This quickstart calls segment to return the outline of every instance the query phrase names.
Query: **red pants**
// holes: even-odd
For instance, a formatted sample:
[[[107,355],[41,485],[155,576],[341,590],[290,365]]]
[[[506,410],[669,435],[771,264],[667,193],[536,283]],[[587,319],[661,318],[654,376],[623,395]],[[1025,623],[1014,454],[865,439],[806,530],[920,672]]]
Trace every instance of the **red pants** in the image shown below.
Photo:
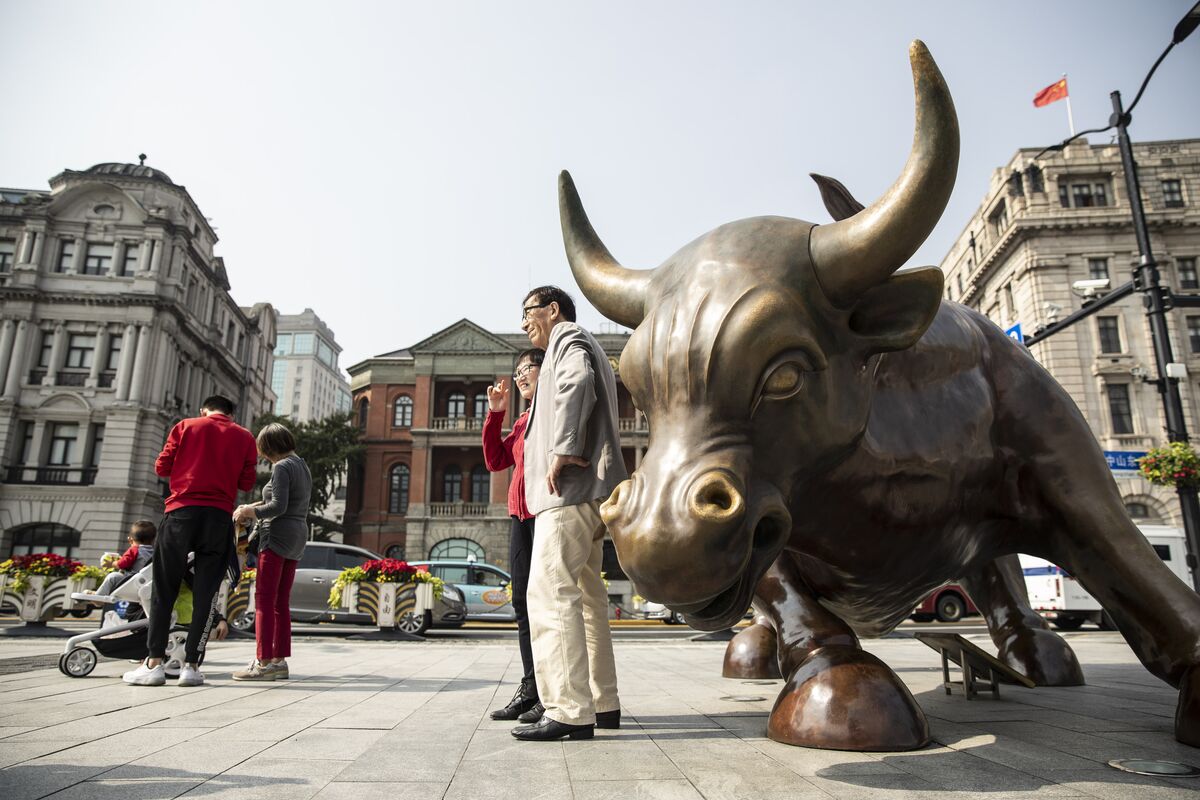
[[[290,593],[293,583],[298,560],[286,559],[269,549],[262,552],[258,557],[255,590],[255,621],[258,659],[263,661],[276,658],[284,658],[291,655]]]

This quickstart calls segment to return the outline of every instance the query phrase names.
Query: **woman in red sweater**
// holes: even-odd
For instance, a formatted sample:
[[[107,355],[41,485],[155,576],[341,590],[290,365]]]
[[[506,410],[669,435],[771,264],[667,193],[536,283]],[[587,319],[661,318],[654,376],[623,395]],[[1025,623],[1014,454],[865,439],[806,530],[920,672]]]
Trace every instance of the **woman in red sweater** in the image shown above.
[[[526,505],[524,474],[524,435],[528,419],[528,410],[517,416],[509,436],[501,438],[502,427],[509,404],[510,390],[503,379],[488,388],[489,411],[483,427],[483,447],[486,466],[492,473],[513,467],[508,496],[508,508],[512,521],[510,537],[510,563],[512,604],[515,611],[524,676],[509,705],[491,712],[491,719],[514,720],[534,707],[539,699],[536,685],[526,601],[526,592],[531,562],[534,520]],[[544,354],[542,349],[534,348],[522,352],[518,357],[513,377],[518,390],[528,404],[533,395]]]

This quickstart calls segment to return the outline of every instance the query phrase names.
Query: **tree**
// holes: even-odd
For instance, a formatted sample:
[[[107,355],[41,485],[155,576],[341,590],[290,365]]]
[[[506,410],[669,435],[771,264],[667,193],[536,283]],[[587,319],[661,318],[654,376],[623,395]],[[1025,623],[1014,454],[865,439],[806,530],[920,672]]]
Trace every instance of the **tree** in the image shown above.
[[[309,513],[309,524],[320,528],[324,535],[333,530],[340,530],[340,525],[321,516],[337,488],[343,484],[348,463],[359,461],[365,448],[361,441],[361,430],[352,423],[352,414],[334,414],[323,419],[298,423],[288,417],[267,413],[255,419],[253,424],[256,435],[266,424],[279,423],[290,429],[296,438],[296,452],[305,460],[312,477],[312,490]],[[269,474],[260,474],[258,480],[259,490],[269,479]]]

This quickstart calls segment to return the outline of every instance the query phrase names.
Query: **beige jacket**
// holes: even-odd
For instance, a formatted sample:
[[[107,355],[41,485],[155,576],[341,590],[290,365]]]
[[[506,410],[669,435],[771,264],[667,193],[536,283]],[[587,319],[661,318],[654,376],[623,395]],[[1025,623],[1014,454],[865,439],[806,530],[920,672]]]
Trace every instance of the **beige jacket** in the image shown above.
[[[530,513],[535,515],[549,508],[607,499],[617,485],[628,477],[620,448],[615,375],[602,348],[593,336],[574,322],[561,322],[552,329],[544,361],[542,365],[525,435],[524,465],[526,500]],[[588,468],[569,466],[561,473],[559,481],[560,495],[551,495],[545,485],[550,465],[555,455],[579,456],[589,461]]]

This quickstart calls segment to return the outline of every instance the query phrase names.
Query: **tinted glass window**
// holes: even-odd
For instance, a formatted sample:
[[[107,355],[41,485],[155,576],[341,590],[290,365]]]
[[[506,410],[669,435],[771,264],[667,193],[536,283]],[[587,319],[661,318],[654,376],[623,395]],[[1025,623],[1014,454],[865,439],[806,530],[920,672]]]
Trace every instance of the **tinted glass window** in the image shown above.
[[[324,569],[328,568],[330,549],[323,547],[306,547],[296,568],[303,569]]]
[[[1154,544],[1153,548],[1158,556],[1164,561],[1171,561],[1171,556],[1170,548],[1168,545]]]
[[[441,566],[432,568],[435,576],[440,577],[444,582],[456,584],[466,584],[470,582],[467,579],[467,568],[464,566]]]
[[[335,550],[334,565],[334,569],[340,570],[352,567],[359,567],[367,560],[365,556],[357,551],[345,550],[339,548]]]
[[[504,578],[498,573],[491,570],[479,568],[474,568],[470,570],[471,574],[470,584],[498,587],[503,584]]]

